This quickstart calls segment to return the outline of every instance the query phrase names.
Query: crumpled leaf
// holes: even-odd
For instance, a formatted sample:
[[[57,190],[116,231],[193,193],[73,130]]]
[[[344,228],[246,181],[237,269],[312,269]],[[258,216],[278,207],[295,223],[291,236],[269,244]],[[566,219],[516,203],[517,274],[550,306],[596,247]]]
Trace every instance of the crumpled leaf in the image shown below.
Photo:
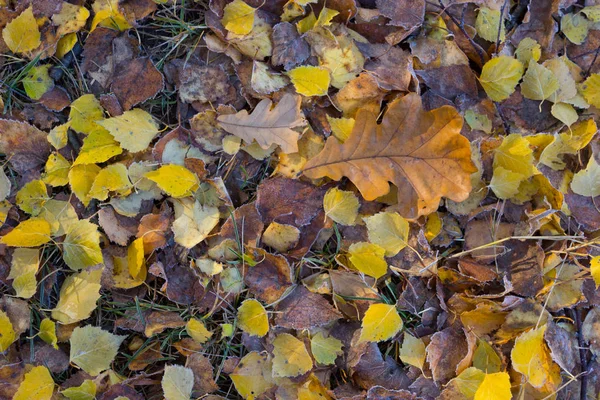
[[[298,151],[298,143],[299,133],[291,129],[305,124],[305,122],[300,111],[300,97],[289,94],[285,94],[272,110],[272,101],[264,98],[255,108],[251,114],[244,110],[232,115],[220,115],[218,120],[223,129],[241,138],[250,144],[255,140],[262,149],[267,149],[272,145],[277,143],[285,153],[294,153]]]
[[[352,136],[342,145],[334,138],[329,138],[322,152],[307,162],[303,171],[306,176],[314,179],[327,176],[337,181],[345,175],[356,185],[366,200],[373,200],[388,193],[390,189],[389,181],[395,183],[398,188],[398,207],[402,215],[409,218],[425,215],[437,209],[441,197],[445,196],[456,201],[462,201],[468,197],[471,187],[470,174],[476,170],[471,162],[469,141],[459,134],[463,120],[452,107],[444,107],[427,112],[422,109],[421,98],[415,94],[410,94],[389,104],[381,124],[376,124],[376,115],[368,111],[359,110]]]
[[[175,213],[175,219],[171,228],[175,236],[175,241],[179,244],[187,248],[191,248],[204,240],[218,223],[220,215],[217,207],[203,206],[197,201],[192,200],[188,198],[183,198],[173,202]]]
[[[76,327],[71,334],[70,343],[71,347],[70,352],[70,361],[92,376],[97,376],[102,372],[110,368],[110,365],[116,356],[121,343],[125,340],[126,336],[115,335],[98,327],[87,325],[83,327]]]

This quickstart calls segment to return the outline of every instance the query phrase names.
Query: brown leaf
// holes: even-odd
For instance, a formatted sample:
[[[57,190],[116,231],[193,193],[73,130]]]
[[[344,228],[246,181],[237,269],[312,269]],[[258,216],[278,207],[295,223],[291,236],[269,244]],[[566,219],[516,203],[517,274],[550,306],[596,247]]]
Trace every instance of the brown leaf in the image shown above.
[[[156,68],[149,58],[138,58],[133,60],[129,60],[117,66],[115,77],[113,78],[111,87],[113,92],[118,98],[120,103],[125,111],[129,110],[134,106],[151,98],[157,94],[163,87],[164,83],[164,79],[162,75]]]
[[[300,109],[301,96],[285,94],[272,110],[272,101],[268,99],[262,100],[255,108],[251,114],[243,110],[234,115],[220,115],[218,120],[223,129],[241,138],[250,144],[255,140],[263,149],[267,149],[273,144],[278,144],[285,153],[294,153],[298,151],[298,143],[299,133],[291,129],[306,124]]]
[[[98,221],[100,226],[111,241],[122,246],[126,246],[130,238],[134,236],[138,230],[138,223],[135,219],[126,217],[116,213],[112,207],[108,206],[101,209],[98,213]]]
[[[291,69],[305,61],[310,55],[310,49],[308,43],[299,34],[295,26],[288,22],[282,22],[274,26],[272,35],[273,45],[273,52],[271,60],[273,66],[283,66],[286,71]]]
[[[324,325],[342,318],[342,314],[334,308],[331,305],[323,296],[310,292],[303,286],[299,286],[277,305],[277,313],[275,317],[275,325],[285,328],[295,329],[299,330],[304,329],[308,329]]]
[[[365,70],[371,73],[376,79],[381,88],[387,90],[394,90],[407,91],[412,79],[411,71],[412,67],[412,57],[410,53],[397,47],[392,47],[387,45],[375,44],[368,44],[356,43],[363,54],[371,59],[365,65]]]
[[[57,112],[61,111],[70,105],[71,101],[68,94],[64,88],[58,86],[54,86],[51,90],[43,94],[39,101],[44,107],[52,111],[56,111]]]
[[[507,252],[497,258],[497,264],[500,270],[503,270],[507,278],[512,284],[513,292],[522,296],[532,297],[536,295],[538,291],[542,289],[544,285],[542,274],[542,268],[544,260],[544,252],[539,244],[525,241],[521,241],[513,239],[505,242]]]
[[[286,290],[292,286],[292,269],[284,256],[271,254],[261,249],[253,249],[253,255],[255,260],[260,262],[254,266],[248,267],[244,277],[244,282],[248,287],[250,292],[258,298],[266,303],[272,303],[276,301],[283,295]]]
[[[6,313],[13,327],[13,329],[17,337],[28,330],[30,326],[30,310],[27,301],[11,297],[5,296],[0,299],[0,310]]]
[[[51,149],[46,134],[28,123],[11,120],[0,119],[0,153],[5,154],[10,161],[13,169],[20,174],[39,174],[41,167],[45,164]]]
[[[229,239],[238,240],[238,237],[243,240],[245,245],[252,247],[256,247],[261,236],[264,226],[261,217],[256,208],[255,202],[251,202],[243,205],[235,210],[232,215],[228,218],[222,226],[219,236],[223,239]]]
[[[450,327],[435,333],[431,338],[431,343],[426,347],[427,357],[427,361],[429,362],[433,378],[436,382],[445,383],[455,376],[457,366],[462,359],[467,355],[468,347],[464,333],[459,329]]]
[[[407,29],[411,29],[422,24],[424,19],[425,9],[425,0],[376,0],[377,7],[382,14],[390,19],[390,25],[399,26]]]
[[[149,254],[157,249],[162,248],[166,245],[166,234],[171,223],[170,212],[162,212],[159,214],[148,214],[141,218],[138,228],[136,237],[138,238],[142,237],[144,245],[144,253]]]
[[[379,112],[381,103],[385,93],[379,86],[376,78],[368,73],[362,73],[358,76],[350,81],[335,95],[334,100],[335,104],[343,111],[344,116],[349,117],[354,117],[360,108],[361,109],[376,114]]]
[[[186,363],[186,367],[190,368],[194,373],[194,397],[200,397],[208,393],[212,393],[218,390],[219,386],[215,382],[213,376],[213,368],[209,359],[201,354],[199,353],[195,353],[188,356]]]
[[[595,231],[600,229],[600,211],[597,206],[600,204],[600,196],[592,197],[584,196],[574,193],[570,190],[565,196],[565,200],[573,216],[584,231]]]
[[[357,186],[366,200],[373,200],[388,193],[392,181],[398,188],[398,209],[404,217],[413,218],[428,214],[436,209],[442,196],[461,202],[467,198],[471,189],[470,174],[476,170],[471,161],[469,140],[460,135],[462,119],[453,107],[444,107],[428,112],[422,109],[420,96],[410,94],[390,104],[381,124],[377,124],[376,114],[361,110],[357,114],[353,132],[344,144],[340,144],[334,137],[330,137],[321,153],[307,162],[303,174],[314,179],[327,176],[337,181],[346,175]]]
[[[7,399],[12,399],[19,388],[24,376],[25,372],[25,367],[24,363],[11,363],[9,364],[5,364],[0,367],[0,398]]]
[[[585,341],[590,347],[590,350],[597,358],[600,354],[600,312],[597,308],[593,308],[587,315],[584,320],[581,329],[583,337]]]
[[[59,374],[65,371],[69,368],[69,358],[67,354],[60,349],[56,349],[51,345],[44,343],[36,343],[35,346],[24,346],[22,349],[22,358],[32,364],[37,366],[42,365],[48,368],[52,373]],[[34,354],[30,354],[32,350]]]
[[[227,104],[232,96],[235,97],[235,89],[231,85],[225,72],[220,67],[205,66],[201,66],[193,64],[187,64],[179,69],[178,83],[179,96],[182,101],[188,103],[199,102],[203,103],[208,102],[219,104]]]
[[[459,64],[442,67],[416,71],[417,75],[422,78],[429,87],[437,94],[445,98],[453,101],[458,95],[466,95],[475,99],[478,93],[477,82],[477,78],[468,65]]]
[[[547,328],[544,334],[544,337],[551,351],[552,359],[564,370],[575,377],[580,371],[580,358],[577,339],[575,333],[564,328],[560,325],[553,322],[547,323]]]

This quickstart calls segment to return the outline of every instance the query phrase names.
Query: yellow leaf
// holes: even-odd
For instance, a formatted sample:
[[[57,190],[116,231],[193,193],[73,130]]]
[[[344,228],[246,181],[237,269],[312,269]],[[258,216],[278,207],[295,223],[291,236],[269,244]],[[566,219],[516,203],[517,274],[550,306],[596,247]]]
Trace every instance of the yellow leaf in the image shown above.
[[[243,398],[253,400],[274,386],[271,376],[272,363],[266,352],[260,353],[253,351],[244,356],[240,361],[232,373],[229,375],[234,384],[237,391]]]
[[[92,130],[87,137],[83,139],[83,144],[78,155],[73,164],[73,165],[88,164],[102,163],[123,152],[119,144],[107,130],[98,126],[97,128]]]
[[[400,358],[402,362],[406,364],[411,365],[417,368],[422,369],[426,358],[426,347],[422,339],[414,337],[407,332],[404,333],[404,339],[400,351]]]
[[[238,309],[237,316],[237,323],[242,330],[252,336],[264,337],[269,332],[269,323],[267,313],[266,311],[260,302],[254,299],[246,299]]]
[[[596,5],[592,6],[588,6],[581,9],[581,12],[586,15],[586,16],[590,21],[595,22],[600,22],[600,5]]]
[[[553,371],[559,367],[552,361],[550,353],[544,341],[544,334],[546,330],[546,324],[540,327],[521,334],[515,341],[511,354],[512,365],[515,370],[525,376],[529,384],[537,388],[544,386],[551,378]]]
[[[122,148],[131,152],[139,152],[145,150],[150,144],[150,143],[159,132],[158,127],[152,116],[142,109],[132,109],[134,110],[124,112],[121,116],[105,119],[97,123],[109,131],[112,136],[120,143]]]
[[[486,374],[482,382],[475,393],[474,400],[512,400],[510,377],[507,372],[498,372],[491,374]]]
[[[544,148],[539,158],[541,163],[555,170],[561,170],[565,168],[566,164],[561,156],[566,154],[573,155],[588,145],[597,132],[597,126],[594,120],[590,118],[586,120],[578,122],[568,129],[561,133],[554,136],[554,140]]]
[[[71,166],[70,162],[63,157],[60,153],[55,153],[50,155],[46,163],[45,168],[45,172],[42,179],[47,184],[54,187],[63,186],[68,183],[68,176]]]
[[[349,138],[351,134],[355,124],[355,120],[352,118],[334,118],[327,115],[327,119],[331,128],[331,132],[342,144]]]
[[[581,86],[581,93],[584,97],[587,102],[597,108],[600,108],[600,74],[595,73],[592,74],[585,80]]]
[[[7,24],[2,31],[2,36],[9,49],[14,53],[25,53],[37,49],[41,43],[41,34],[39,30],[37,22],[34,16],[32,5]]]
[[[218,224],[220,215],[218,207],[202,206],[199,202],[192,199],[184,198],[173,202],[175,213],[175,219],[171,228],[174,234],[175,242],[187,248],[191,248],[206,239],[215,226]]]
[[[480,79],[480,83],[489,97],[494,101],[501,101],[506,99],[514,92],[515,88],[523,74],[523,65],[520,61],[508,56],[502,56],[489,60],[483,67]]]
[[[179,165],[170,164],[161,166],[159,169],[146,173],[144,177],[156,183],[164,192],[173,197],[178,198],[191,196],[198,189],[199,185],[198,176],[186,168]]]
[[[164,374],[161,382],[161,386],[164,394],[165,400],[188,400],[191,398],[194,385],[194,373],[192,369],[177,365],[165,365]]]
[[[303,34],[313,29],[317,21],[317,17],[315,15],[313,11],[311,11],[311,13],[307,16],[301,20],[297,22],[296,26],[297,26],[298,33]]]
[[[100,235],[98,231],[98,226],[86,220],[80,220],[70,225],[63,243],[63,258],[66,264],[73,270],[80,270],[102,263],[103,259],[100,247]]]
[[[573,192],[583,196],[595,197],[600,195],[600,167],[596,161],[594,156],[592,155],[585,169],[576,173],[573,177],[571,184],[571,188]]]
[[[55,322],[48,318],[44,318],[40,323],[39,331],[38,336],[45,342],[51,345],[56,349],[58,349],[57,341],[58,341],[56,334],[56,327]]]
[[[572,105],[565,103],[554,103],[551,109],[551,114],[557,119],[565,124],[565,125],[570,126],[578,120],[578,116],[577,112]]]
[[[23,79],[22,82],[26,93],[32,100],[38,100],[48,91],[54,86],[54,82],[48,72],[51,66],[49,63],[45,65],[31,68]]]
[[[93,32],[97,26],[101,26],[121,31],[124,31],[132,27],[128,22],[123,14],[119,10],[119,0],[95,0],[92,6],[95,15],[92,21],[90,32]]]
[[[523,81],[521,85],[521,93],[526,98],[534,100],[544,100],[548,98],[559,89],[559,82],[552,72],[547,68],[530,59],[528,68],[523,78]]]
[[[262,60],[272,55],[273,45],[271,40],[272,26],[264,19],[257,15],[254,17],[254,24],[250,33],[246,35],[238,35],[232,32],[228,32],[226,39],[228,43],[232,45],[241,53],[255,60]]]
[[[313,368],[313,362],[303,342],[290,334],[282,333],[277,336],[272,342],[273,348],[273,369],[272,373],[274,378],[281,377],[293,377],[304,374]]]
[[[574,14],[573,13],[569,13],[562,16],[560,23],[562,33],[566,36],[569,41],[575,44],[580,45],[584,42],[588,35],[590,27],[590,23],[585,17],[578,13]]]
[[[45,204],[43,209],[39,216],[41,218],[45,220],[50,224],[52,236],[62,236],[69,230],[72,225],[78,221],[78,217],[74,207],[69,201],[62,201],[51,199]]]
[[[68,398],[70,400],[95,400],[96,398],[97,387],[94,381],[87,379],[86,378],[81,385],[68,388],[62,391],[61,394]]]
[[[41,211],[44,205],[50,198],[47,192],[47,188],[45,184],[42,180],[33,180],[24,185],[19,191],[16,196],[16,202],[20,209],[33,216],[37,216]]]
[[[343,343],[339,340],[331,336],[326,338],[324,337],[323,332],[319,332],[311,338],[311,352],[317,362],[323,365],[330,365],[334,364],[337,357],[344,354],[342,349]]]
[[[461,372],[458,376],[450,381],[448,385],[456,385],[461,394],[465,396],[468,399],[473,399],[477,390],[485,378],[485,373],[475,368],[471,367]]]
[[[510,171],[498,165],[494,170],[492,179],[491,179],[489,187],[493,190],[495,195],[500,199],[509,199],[518,194],[520,186],[524,179],[522,174]]]
[[[501,371],[503,365],[502,361],[492,346],[484,340],[478,339],[478,345],[473,355],[473,367],[474,367],[486,373],[493,373]],[[505,317],[502,317],[503,322]]]
[[[597,289],[600,284],[600,256],[593,256],[590,262],[590,269],[591,275],[596,285]]]
[[[384,257],[386,252],[384,248],[376,244],[364,242],[358,242],[351,244],[348,250],[349,254],[349,259],[353,266],[359,271],[369,276],[371,276],[377,279],[383,276],[387,273],[388,265]]]
[[[47,137],[48,141],[54,148],[58,150],[63,148],[67,145],[68,141],[68,130],[71,124],[72,123],[68,122],[67,123],[57,126],[51,130]]]
[[[332,22],[332,19],[340,13],[336,10],[331,9],[324,7],[323,7],[316,22],[314,26],[316,27],[321,26],[330,26]]]
[[[96,376],[108,369],[118,352],[119,347],[126,337],[113,334],[98,327],[87,325],[83,327],[76,327],[73,331],[70,338],[70,361],[92,376]]]
[[[430,214],[427,218],[427,220],[424,228],[424,232],[426,239],[430,242],[438,236],[442,230],[443,224],[442,218],[440,216],[438,212]]]
[[[253,27],[256,9],[250,6],[241,0],[235,0],[225,6],[223,12],[223,17],[221,21],[222,25],[229,31],[235,34],[242,35],[246,35],[250,33]]]
[[[195,262],[196,267],[200,269],[204,274],[211,276],[217,275],[223,271],[223,264],[207,258],[197,258]]]
[[[100,297],[100,281],[102,273],[102,269],[91,271],[84,271],[70,275],[65,280],[61,288],[59,296],[59,300],[51,315],[53,319],[63,324],[71,324],[82,320],[88,318],[96,307],[96,302]]]
[[[395,336],[403,327],[403,323],[396,309],[395,305],[389,305],[381,303],[376,304],[371,304],[365,313],[362,322],[359,343],[366,342],[378,342],[388,340]]]
[[[294,226],[272,222],[267,228],[263,234],[262,238],[262,242],[266,245],[280,252],[286,252],[294,247],[298,244],[300,237],[300,230]]]
[[[252,89],[261,94],[269,94],[277,91],[288,85],[289,81],[284,75],[273,72],[265,62],[254,61],[252,70],[251,85]]]
[[[36,277],[39,267],[39,249],[18,248],[14,250],[11,263],[11,269],[7,279],[13,279],[12,285],[16,292],[16,296],[27,299],[32,297],[37,292],[37,284]]]
[[[74,48],[78,41],[77,33],[69,33],[64,36],[58,41],[56,49],[55,58],[61,59]]]
[[[538,42],[534,39],[527,37],[520,41],[516,50],[515,54],[518,60],[524,65],[529,65],[530,60],[539,61],[541,54],[541,47]]]
[[[81,133],[88,134],[94,130],[99,128],[96,123],[104,118],[104,111],[100,103],[93,94],[87,94],[80,97],[76,100],[72,102],[69,115],[70,127],[74,130]]]
[[[399,253],[403,248],[407,246],[407,242],[409,233],[409,222],[397,213],[393,212],[381,212],[372,216],[364,218],[368,231],[368,237],[370,242],[378,245],[384,248],[388,257],[392,257]]]
[[[475,23],[475,27],[479,36],[488,41],[495,43],[499,37],[500,43],[505,41],[505,32],[504,19],[502,18],[500,10],[494,10],[486,7],[479,8],[477,17]],[[499,27],[501,28],[499,33]]]
[[[468,124],[471,129],[483,131],[488,134],[492,132],[492,123],[488,116],[484,114],[479,114],[470,109],[465,112],[464,117],[465,120]]]
[[[146,272],[144,254],[144,242],[142,236],[131,243],[128,248],[127,260],[128,264],[128,269],[129,273],[135,280],[139,280],[143,281],[146,277]]]
[[[58,26],[57,33],[58,36],[62,36],[68,34],[77,32],[85,26],[86,22],[90,15],[89,10],[82,6],[63,2],[61,10],[59,13],[52,16],[52,21],[55,26]]]
[[[202,344],[209,340],[213,334],[212,332],[208,331],[203,322],[197,319],[193,318],[186,323],[185,329],[187,333],[196,341],[201,344]]]
[[[502,143],[495,151],[493,166],[494,175],[492,179],[493,188],[497,196],[514,195],[516,191],[514,188],[519,186],[522,182],[533,176],[536,170],[533,164],[534,160],[533,150],[530,147],[529,141],[519,134],[512,134],[505,137]]]
[[[101,200],[105,200],[109,197],[109,192],[113,192],[117,195],[121,196],[125,196],[130,193],[133,186],[129,178],[127,168],[122,163],[117,163],[108,166],[99,171],[95,178],[92,186],[88,194],[89,197]]]
[[[311,66],[301,66],[293,69],[287,73],[291,80],[296,90],[296,92],[305,96],[322,96],[327,94],[330,83],[330,75],[328,70],[324,68]]]
[[[334,187],[327,191],[324,197],[323,203],[325,214],[334,221],[342,225],[355,225],[360,205],[359,200],[353,192],[349,191],[344,191]]]
[[[14,331],[13,326],[8,316],[4,311],[0,310],[0,352],[6,351],[9,347],[16,339],[16,335]]]
[[[32,218],[31,219],[23,221],[7,234],[0,238],[0,243],[14,247],[36,247],[46,243],[51,240],[50,234],[51,230],[50,224],[42,218]]]
[[[21,383],[18,390],[12,398],[14,400],[49,400],[52,398],[54,391],[54,382],[48,369],[44,366],[37,366],[32,369],[25,375],[24,379]]]

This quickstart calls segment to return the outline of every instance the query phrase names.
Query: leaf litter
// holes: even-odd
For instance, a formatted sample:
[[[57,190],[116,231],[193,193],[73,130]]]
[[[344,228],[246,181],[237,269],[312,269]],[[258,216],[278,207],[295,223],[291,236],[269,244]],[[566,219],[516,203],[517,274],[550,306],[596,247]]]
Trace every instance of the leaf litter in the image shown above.
[[[597,125],[600,113],[599,7],[594,2],[473,0],[436,2],[399,0],[184,1],[180,0],[0,1],[0,353],[0,398],[12,399],[352,399],[428,399],[595,398],[599,397],[600,213],[600,150]]]

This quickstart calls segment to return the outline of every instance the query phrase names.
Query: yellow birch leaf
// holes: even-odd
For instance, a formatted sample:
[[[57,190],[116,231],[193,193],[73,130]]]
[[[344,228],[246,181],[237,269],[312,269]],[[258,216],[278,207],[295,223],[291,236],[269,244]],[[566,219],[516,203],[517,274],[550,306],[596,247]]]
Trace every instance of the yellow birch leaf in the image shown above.
[[[483,380],[475,393],[474,400],[512,400],[510,377],[507,372],[498,372],[491,374],[486,374]]]
[[[368,231],[368,237],[370,242],[378,245],[384,248],[388,257],[392,257],[399,253],[403,248],[407,246],[407,242],[409,233],[409,222],[396,212],[381,212],[372,216],[364,218]]]
[[[514,92],[515,88],[523,74],[523,65],[520,61],[508,56],[502,56],[489,60],[483,67],[479,81],[487,94],[493,101],[501,101],[506,99]]]
[[[174,234],[175,242],[187,248],[191,248],[206,239],[215,226],[218,224],[220,215],[218,207],[203,206],[197,201],[188,198],[184,198],[173,201],[175,212],[175,219],[171,228]]]
[[[142,109],[135,109],[124,112],[121,116],[105,119],[97,123],[109,131],[112,136],[120,143],[122,148],[131,152],[139,152],[146,149],[154,138],[159,132],[158,127],[152,116]]]
[[[376,304],[371,304],[365,313],[361,325],[361,331],[358,343],[367,342],[378,342],[390,339],[396,335],[403,328],[403,323],[395,306],[381,303]]]
[[[196,267],[200,269],[204,274],[211,276],[217,275],[223,271],[223,264],[208,258],[197,258],[195,262]]]
[[[342,225],[355,225],[360,205],[358,198],[352,191],[344,191],[337,188],[331,188],[325,194],[323,202],[325,214],[334,221]]]
[[[546,330],[546,324],[540,327],[521,334],[515,341],[511,354],[512,365],[515,370],[525,376],[529,384],[538,388],[542,387],[551,377],[552,373],[552,369],[558,368],[552,360],[549,350],[544,341],[544,334]]]
[[[6,351],[9,347],[16,339],[16,335],[12,324],[8,316],[4,311],[0,310],[0,352]]]
[[[329,71],[324,68],[311,66],[301,66],[293,69],[287,73],[291,80],[296,90],[296,92],[305,96],[322,96],[327,94],[330,83],[330,76]]]
[[[413,366],[417,368],[422,369],[426,358],[426,347],[422,339],[414,337],[407,332],[404,332],[404,339],[400,351],[400,360],[404,363]]]
[[[577,112],[572,105],[565,103],[554,103],[551,109],[551,114],[557,119],[565,124],[565,125],[570,126],[576,122],[577,122],[579,116],[578,116]]]
[[[600,256],[596,256],[591,258],[590,265],[590,269],[591,275],[595,283],[597,289],[600,285]]]
[[[586,38],[587,38],[590,27],[590,21],[583,16],[579,13],[569,13],[562,16],[560,23],[561,31],[567,38],[571,42],[577,45],[582,45]]]
[[[524,65],[529,65],[530,60],[539,61],[541,54],[541,47],[538,42],[534,39],[527,37],[520,41],[516,50],[515,54],[518,60]]]
[[[69,229],[63,242],[63,258],[66,264],[73,270],[81,270],[99,264],[103,262],[103,258],[100,246],[100,235],[98,231],[98,226],[87,220],[80,220],[70,225]]]
[[[253,400],[274,386],[271,374],[272,364],[266,352],[260,353],[253,351],[244,356],[240,361],[232,373],[229,375],[234,384],[237,391],[242,398]]]
[[[128,248],[127,260],[128,268],[129,273],[134,280],[141,281],[145,280],[146,276],[145,260],[144,255],[144,242],[142,236],[131,243]]]
[[[591,156],[585,169],[576,173],[573,177],[571,184],[571,188],[574,193],[584,196],[595,197],[600,195],[600,167],[593,156]]]
[[[282,253],[287,251],[293,248],[297,245],[300,238],[300,230],[294,226],[285,224],[280,224],[276,222],[272,222],[267,228],[263,234],[262,238],[262,242],[266,245]]]
[[[0,238],[0,243],[8,246],[17,247],[36,247],[46,243],[51,240],[50,234],[51,230],[50,224],[42,218],[32,218],[31,219],[23,221],[7,234]]]
[[[57,341],[58,343],[56,332],[56,327],[55,322],[48,318],[44,318],[40,323],[39,331],[38,336],[45,342],[51,345],[56,349],[58,349]]]
[[[61,36],[72,33],[75,33],[79,31],[85,26],[86,22],[90,15],[89,10],[85,7],[63,2],[61,10],[58,14],[54,14],[51,19],[53,24],[58,27],[56,35]]]
[[[177,365],[165,365],[164,374],[161,382],[161,386],[164,394],[165,400],[189,400],[192,396],[192,392],[194,385],[194,373],[192,369]]]
[[[588,6],[581,9],[581,12],[586,15],[586,16],[590,21],[595,22],[600,22],[600,5],[596,5],[592,6]]]
[[[52,236],[62,236],[69,230],[71,226],[78,221],[78,217],[74,207],[69,201],[62,201],[51,199],[45,204],[43,209],[39,216],[41,218],[45,220],[50,224]]]
[[[119,0],[95,0],[92,6],[95,15],[92,21],[90,32],[93,32],[97,26],[101,26],[121,31],[124,31],[132,27],[128,22],[123,14],[119,11]]]
[[[554,136],[554,140],[545,147],[539,157],[539,162],[555,170],[563,170],[567,165],[561,156],[566,154],[575,155],[580,150],[587,146],[596,134],[598,130],[595,121],[590,118],[576,123],[570,128],[561,133]]]
[[[493,169],[493,175],[489,187],[493,190],[495,195],[500,199],[509,199],[518,194],[520,186],[524,179],[522,174],[510,171],[500,166]]]
[[[73,101],[70,107],[69,119],[71,128],[76,131],[81,133],[88,134],[98,127],[96,123],[104,118],[104,111],[100,103],[93,94],[86,94]]]
[[[468,124],[471,129],[484,131],[486,133],[490,134],[492,131],[492,123],[488,116],[484,114],[479,114],[470,109],[465,112],[464,117],[465,120]]]
[[[597,108],[600,108],[600,74],[592,73],[583,83],[580,89],[582,94],[587,102]]]
[[[108,166],[99,171],[95,178],[92,186],[88,194],[89,197],[101,200],[105,200],[109,197],[109,192],[113,192],[117,195],[121,196],[125,196],[130,193],[133,186],[129,178],[127,169],[125,165],[120,163],[116,163]]]
[[[96,302],[100,297],[100,281],[102,269],[91,271],[84,271],[70,275],[65,280],[61,288],[59,296],[59,300],[51,315],[53,319],[63,324],[71,324],[82,320],[88,318],[96,307]]]
[[[269,323],[267,313],[265,309],[260,302],[254,299],[246,299],[238,309],[237,316],[237,323],[242,330],[252,336],[264,337],[269,332]]]
[[[22,81],[26,93],[32,100],[38,100],[48,91],[54,86],[54,82],[49,75],[50,64],[34,67],[30,69]]]
[[[351,134],[355,124],[355,120],[352,118],[337,118],[331,117],[327,114],[327,120],[330,126],[332,135],[338,139],[342,144],[349,138]]]
[[[71,124],[72,123],[68,122],[67,123],[57,126],[52,129],[48,135],[47,140],[54,148],[58,150],[63,148],[67,145],[68,141],[68,130]]]
[[[144,177],[156,183],[160,189],[172,197],[178,198],[191,196],[198,189],[199,185],[198,177],[188,169],[179,165],[169,164],[167,165],[162,165],[159,169],[146,173]]]
[[[340,13],[336,10],[330,9],[326,7],[323,7],[316,22],[314,26],[316,27],[321,26],[330,26],[332,22],[332,19]]]
[[[83,144],[78,155],[73,164],[73,165],[102,163],[117,155],[121,154],[123,151],[119,144],[107,130],[99,126],[97,129],[93,129],[83,141]]]
[[[186,331],[190,337],[199,343],[202,344],[209,340],[212,337],[213,333],[206,328],[203,322],[197,319],[193,318],[187,322],[185,327]]]
[[[2,31],[2,36],[9,49],[14,53],[24,53],[32,51],[38,48],[41,43],[41,34],[36,20],[33,13],[33,8],[31,5],[17,17],[8,23]]]
[[[501,44],[505,39],[505,29],[504,22],[500,10],[496,10],[485,7],[479,8],[477,17],[475,23],[475,27],[479,36],[487,41],[495,43],[498,38],[498,31],[501,26],[499,38]]]
[[[530,60],[528,68],[523,78],[523,81],[521,85],[521,93],[526,98],[534,100],[544,100],[548,98],[559,89],[559,84],[558,80],[550,70],[534,61]]]
[[[343,343],[339,340],[331,336],[326,338],[323,334],[323,332],[319,332],[311,338],[311,352],[317,362],[323,365],[330,365],[334,364],[337,357],[344,354],[342,349]]]
[[[24,185],[19,191],[16,196],[16,203],[23,211],[33,216],[37,216],[41,212],[44,205],[50,198],[48,195],[46,184],[41,180],[33,180]]]
[[[427,220],[424,228],[424,232],[426,239],[430,242],[438,236],[442,230],[443,224],[442,218],[440,217],[439,213],[436,212],[431,214],[427,218]]]
[[[290,334],[282,333],[277,336],[272,342],[273,348],[273,369],[272,373],[274,378],[281,377],[293,377],[304,374],[313,368],[313,362],[303,342]]]
[[[61,394],[66,397],[70,400],[95,400],[96,398],[97,387],[94,381],[86,378],[81,385],[68,388],[62,391],[61,390]]]
[[[309,31],[315,27],[317,21],[317,17],[315,15],[313,11],[311,11],[311,13],[301,20],[297,22],[296,26],[297,26],[298,33],[303,34]]]
[[[256,9],[250,6],[241,0],[235,0],[225,6],[223,10],[223,17],[221,21],[222,25],[229,31],[235,34],[242,35],[248,35],[252,30],[254,23]]]
[[[59,153],[54,153],[49,156],[45,166],[45,172],[42,179],[47,184],[54,187],[63,186],[68,184],[68,175],[72,164]]]
[[[14,250],[11,262],[11,269],[7,279],[13,279],[12,285],[15,290],[17,297],[28,299],[32,297],[37,291],[37,282],[36,277],[39,267],[39,249],[18,248]]]
[[[77,33],[69,33],[62,37],[57,43],[55,57],[61,59],[74,48],[78,41]]]
[[[384,257],[386,252],[384,248],[376,244],[364,242],[358,242],[350,245],[348,250],[349,259],[353,266],[359,271],[367,275],[377,279],[383,276],[387,273],[388,265]]]
[[[49,371],[45,366],[37,366],[32,369],[25,375],[24,379],[21,383],[18,390],[12,398],[14,400],[50,400],[53,396],[55,384]]]
[[[102,372],[110,368],[110,365],[116,356],[119,348],[121,344],[127,336],[123,336],[115,335],[98,327],[87,325],[83,327],[76,327],[73,331],[70,338],[70,361],[92,376],[97,376]]]

